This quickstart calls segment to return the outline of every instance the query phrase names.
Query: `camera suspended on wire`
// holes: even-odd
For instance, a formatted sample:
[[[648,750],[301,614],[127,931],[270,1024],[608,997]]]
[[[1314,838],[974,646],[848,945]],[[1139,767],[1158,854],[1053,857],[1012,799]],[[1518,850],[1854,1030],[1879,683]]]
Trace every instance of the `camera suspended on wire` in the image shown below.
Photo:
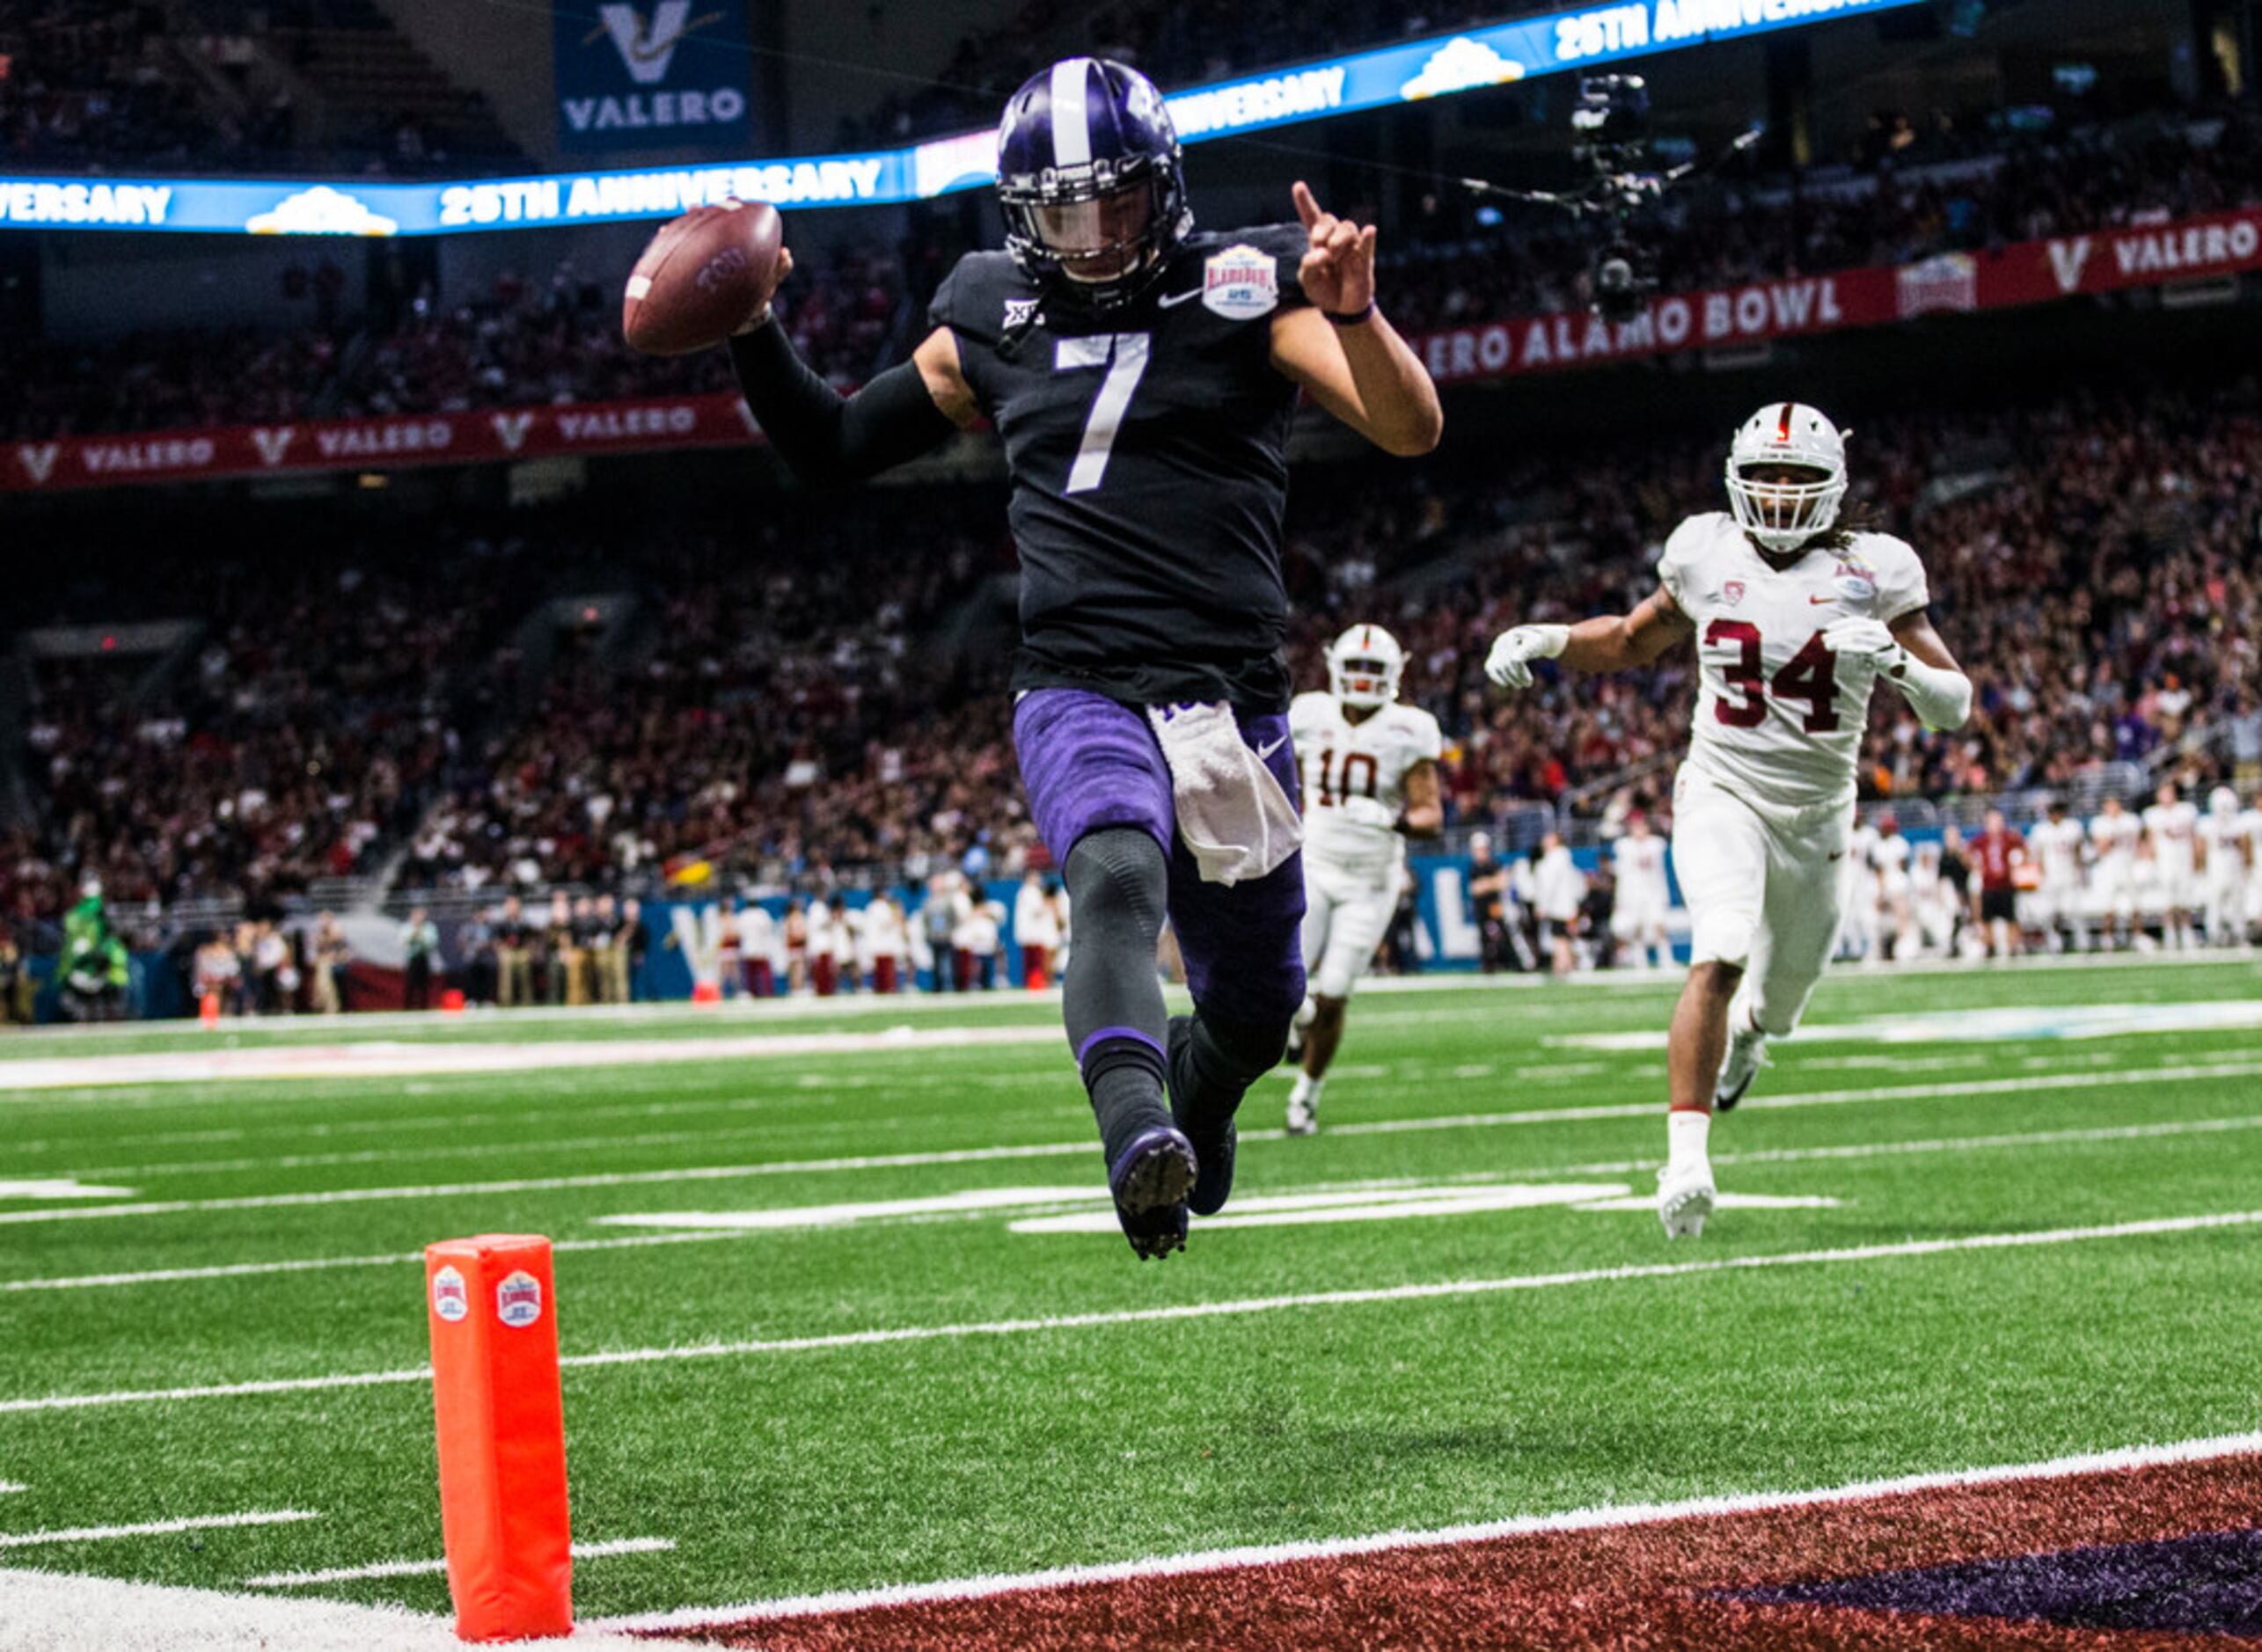
[[[1476,193],[1567,210],[1589,232],[1592,248],[1588,281],[1592,308],[1605,319],[1625,322],[1641,314],[1658,284],[1654,253],[1641,234],[1644,219],[1670,189],[1701,169],[1694,160],[1660,172],[1651,166],[1651,103],[1644,77],[1628,75],[1583,76],[1571,116],[1571,159],[1587,175],[1581,186],[1564,192],[1515,190],[1472,178],[1461,181]],[[1755,128],[1739,137],[1725,154],[1733,155],[1755,144],[1761,132]]]

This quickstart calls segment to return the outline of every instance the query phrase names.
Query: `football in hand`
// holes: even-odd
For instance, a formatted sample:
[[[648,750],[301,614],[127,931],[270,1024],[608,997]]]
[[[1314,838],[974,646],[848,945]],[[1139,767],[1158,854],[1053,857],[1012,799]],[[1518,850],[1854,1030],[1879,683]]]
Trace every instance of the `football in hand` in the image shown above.
[[[626,342],[639,352],[657,356],[687,354],[721,344],[767,303],[782,274],[782,226],[779,213],[768,204],[732,200],[685,213],[664,225],[646,248],[628,278],[623,300],[622,327]]]

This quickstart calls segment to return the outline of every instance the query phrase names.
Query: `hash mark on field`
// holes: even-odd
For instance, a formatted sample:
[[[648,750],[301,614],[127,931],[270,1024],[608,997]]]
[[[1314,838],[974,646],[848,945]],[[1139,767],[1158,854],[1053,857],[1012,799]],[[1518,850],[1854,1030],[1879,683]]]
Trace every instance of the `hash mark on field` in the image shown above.
[[[303,1522],[319,1518],[319,1513],[296,1510],[253,1511],[228,1515],[184,1517],[129,1524],[55,1530],[20,1533],[0,1533],[0,1549],[116,1539],[135,1537],[166,1535],[186,1531]]]
[[[255,1588],[293,1588],[350,1581],[377,1579],[442,1573],[446,1569],[446,1560],[443,1559],[379,1562],[362,1566],[289,1573],[267,1574],[245,1579],[245,1586]],[[570,1553],[574,1560],[586,1560],[626,1554],[671,1551],[677,1546],[671,1539],[626,1539],[571,1545]]]
[[[821,1351],[936,1341],[1013,1336],[1147,1323],[1238,1317],[1294,1310],[1449,1299],[1582,1285],[1731,1274],[1777,1268],[1909,1259],[1972,1251],[2029,1248],[2108,1239],[2164,1236],[2262,1224],[2262,1210],[2151,1219],[2103,1225],[1977,1235],[1675,1263],[1630,1265],[1548,1274],[1418,1283],[1018,1319],[882,1328],[792,1338],[653,1347],[566,1356],[560,1366],[582,1369],[691,1360]],[[429,1367],[256,1381],[167,1389],[51,1395],[0,1400],[0,1414],[204,1399],[302,1393],[428,1382]]]
[[[4,1480],[0,1480],[0,1495],[20,1493],[29,1488],[23,1483]]]
[[[514,1179],[493,1181],[344,1189],[0,1212],[0,1224],[333,1204],[738,1179],[784,1174],[918,1167],[1089,1153],[1092,1144],[1086,1140],[733,1166]],[[1753,1109],[1855,1104],[2067,1089],[2090,1089],[2262,1075],[2262,1063],[2251,1060],[2156,1068],[2041,1075],[1991,1080],[1749,1097],[1744,1105]],[[1662,1110],[1656,1101],[1351,1122],[1335,1127],[1329,1134],[1347,1137],[1654,1117]],[[1242,1142],[1285,1140],[1285,1130],[1243,1131]]]

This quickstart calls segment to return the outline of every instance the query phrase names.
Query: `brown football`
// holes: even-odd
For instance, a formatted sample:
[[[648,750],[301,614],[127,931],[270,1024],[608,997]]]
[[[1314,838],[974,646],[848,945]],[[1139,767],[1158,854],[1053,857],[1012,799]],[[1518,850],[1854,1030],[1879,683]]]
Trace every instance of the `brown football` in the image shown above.
[[[639,259],[626,281],[621,322],[625,339],[633,348],[648,355],[675,356],[721,344],[768,300],[779,278],[783,226],[779,214],[770,204],[734,200],[697,208],[664,224]]]

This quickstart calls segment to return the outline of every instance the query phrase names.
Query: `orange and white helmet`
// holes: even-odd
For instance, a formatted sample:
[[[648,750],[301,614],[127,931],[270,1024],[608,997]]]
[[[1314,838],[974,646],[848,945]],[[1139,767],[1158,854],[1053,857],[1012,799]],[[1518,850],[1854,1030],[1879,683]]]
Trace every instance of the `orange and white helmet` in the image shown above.
[[[1360,624],[1342,633],[1329,648],[1328,658],[1331,691],[1342,705],[1357,707],[1380,707],[1396,700],[1405,661],[1404,650],[1391,634],[1379,626]]]
[[[1725,467],[1725,480],[1735,519],[1752,538],[1771,551],[1789,552],[1834,525],[1848,485],[1844,438],[1831,420],[1816,408],[1796,402],[1772,403],[1755,413],[1736,432]],[[1812,472],[1812,479],[1792,482],[1755,481],[1750,472],[1775,465]]]

